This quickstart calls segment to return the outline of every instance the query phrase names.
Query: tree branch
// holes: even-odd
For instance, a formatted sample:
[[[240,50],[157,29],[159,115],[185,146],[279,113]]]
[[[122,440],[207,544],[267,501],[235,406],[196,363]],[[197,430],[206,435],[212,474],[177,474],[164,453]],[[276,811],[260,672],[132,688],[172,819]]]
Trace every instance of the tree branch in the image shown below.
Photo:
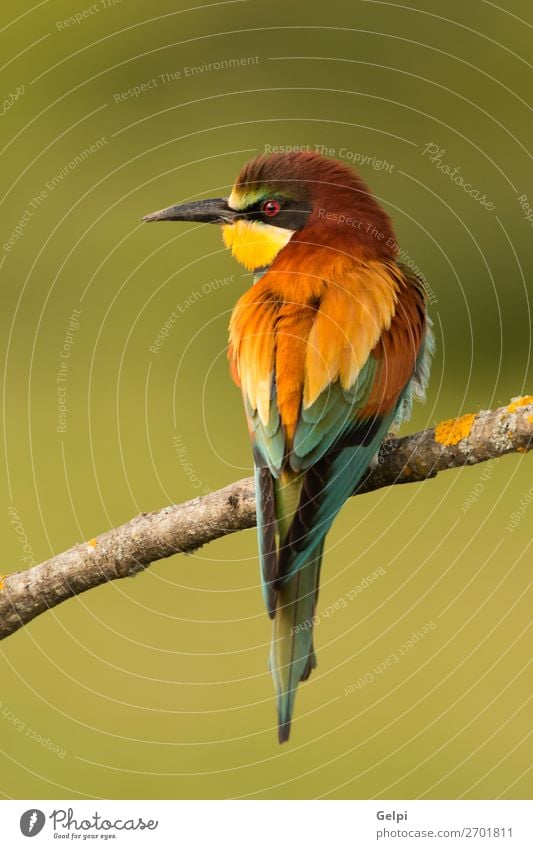
[[[0,639],[5,638],[46,610],[73,596],[109,581],[135,575],[153,562],[181,552],[190,552],[210,541],[256,525],[255,502],[252,478],[246,478],[215,492],[182,504],[169,506],[154,512],[142,514],[125,524],[71,549],[25,571],[12,573],[0,581]],[[420,481],[433,477],[440,471],[476,464],[514,452],[525,453],[533,447],[533,396],[514,399],[509,406],[443,422],[435,428],[404,437],[387,439],[382,446],[378,458],[354,494],[362,494],[390,485]]]

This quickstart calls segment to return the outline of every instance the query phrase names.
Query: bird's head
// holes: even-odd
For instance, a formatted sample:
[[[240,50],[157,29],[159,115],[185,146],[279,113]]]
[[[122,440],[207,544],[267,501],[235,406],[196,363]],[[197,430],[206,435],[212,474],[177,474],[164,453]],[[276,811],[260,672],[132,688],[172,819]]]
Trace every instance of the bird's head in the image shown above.
[[[144,216],[143,221],[191,221],[221,224],[225,244],[247,269],[255,271],[269,267],[282,249],[292,240],[311,245],[324,245],[348,251],[365,259],[394,257],[397,249],[391,222],[362,179],[346,164],[313,153],[294,152],[285,154],[260,155],[246,164],[238,175],[229,197],[197,201],[175,205]]]

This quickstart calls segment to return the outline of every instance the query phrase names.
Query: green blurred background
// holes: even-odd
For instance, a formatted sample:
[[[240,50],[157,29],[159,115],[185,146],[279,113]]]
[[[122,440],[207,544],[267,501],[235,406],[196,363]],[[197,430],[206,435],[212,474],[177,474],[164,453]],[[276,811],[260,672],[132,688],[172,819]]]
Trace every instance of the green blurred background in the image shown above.
[[[250,473],[251,459],[239,394],[228,377],[225,355],[229,311],[251,280],[224,249],[216,227],[139,224],[140,215],[182,199],[226,194],[243,160],[270,145],[323,145],[341,160],[351,151],[360,171],[393,217],[403,250],[429,281],[438,345],[429,397],[404,430],[421,429],[449,417],[503,404],[528,390],[532,228],[518,197],[533,199],[530,162],[531,3],[417,2],[417,6],[351,1],[185,3],[124,1],[16,3],[2,5],[2,133],[1,334],[4,401],[3,572],[16,571],[144,512],[202,494]],[[291,742],[277,746],[272,682],[266,667],[270,629],[258,587],[254,531],[222,539],[193,555],[157,563],[143,575],[88,592],[46,614],[1,644],[0,791],[5,797],[258,798],[523,798],[532,792],[527,770],[528,552],[533,507],[509,528],[531,484],[531,463],[518,454],[494,464],[441,474],[435,481],[365,495],[346,506],[329,537],[319,604],[318,669],[299,692]],[[455,168],[494,209],[469,196],[423,153],[429,143],[439,146],[441,162]],[[331,617],[326,610],[375,570],[380,577]],[[149,349],[174,310],[179,316],[156,354]],[[399,649],[415,630],[429,631],[402,656]],[[70,345],[65,380],[57,382],[65,341]],[[68,408],[58,433],[60,387]],[[236,67],[208,68],[232,59],[247,60]],[[25,216],[20,238],[8,241]],[[122,94],[145,83],[138,97]],[[71,315],[79,325],[66,338]]]

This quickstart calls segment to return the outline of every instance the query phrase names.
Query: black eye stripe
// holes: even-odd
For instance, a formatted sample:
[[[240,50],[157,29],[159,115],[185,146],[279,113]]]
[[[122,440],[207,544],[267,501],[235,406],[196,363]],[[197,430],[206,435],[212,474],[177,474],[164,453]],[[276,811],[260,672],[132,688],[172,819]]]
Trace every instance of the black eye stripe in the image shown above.
[[[245,209],[241,211],[242,217],[249,220],[257,221],[286,229],[298,230],[304,227],[311,211],[311,206],[309,202],[305,201],[301,201],[273,196],[264,198]],[[270,201],[274,201],[281,207],[275,215],[268,215],[263,210],[264,205]]]
[[[261,212],[264,204],[268,202],[273,201],[279,204],[281,209],[286,208],[286,205],[292,203],[297,203],[286,198],[282,198],[275,196],[271,197],[266,197],[254,203],[242,210],[244,214],[252,214],[257,212]]]

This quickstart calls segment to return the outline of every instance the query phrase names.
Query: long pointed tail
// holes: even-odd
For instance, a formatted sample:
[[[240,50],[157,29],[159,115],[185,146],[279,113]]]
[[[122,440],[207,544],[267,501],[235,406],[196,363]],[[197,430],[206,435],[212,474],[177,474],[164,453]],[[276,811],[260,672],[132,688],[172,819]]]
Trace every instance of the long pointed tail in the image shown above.
[[[270,660],[270,666],[277,694],[278,720],[278,734],[280,743],[288,741],[296,692],[299,682],[307,679],[317,664],[313,644],[313,629],[323,545],[321,544],[309,556],[302,568],[288,581],[279,587],[276,598],[276,608],[273,623],[273,633]]]

